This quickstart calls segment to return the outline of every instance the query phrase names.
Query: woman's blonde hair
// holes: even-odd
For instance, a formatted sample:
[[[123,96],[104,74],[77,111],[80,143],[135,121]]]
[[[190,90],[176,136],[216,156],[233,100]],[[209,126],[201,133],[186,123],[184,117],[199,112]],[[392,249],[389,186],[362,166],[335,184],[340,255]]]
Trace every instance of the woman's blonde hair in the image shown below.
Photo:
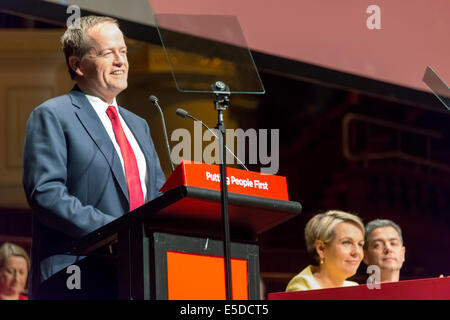
[[[21,257],[22,257],[26,260],[27,264],[28,272],[30,269],[30,259],[26,251],[21,247],[15,244],[6,242],[0,248],[0,269],[2,269],[7,259],[12,256]]]
[[[321,240],[326,244],[330,243],[335,238],[335,229],[336,225],[343,222],[351,223],[359,228],[364,236],[364,225],[361,219],[357,216],[353,214],[337,210],[331,210],[324,213],[317,214],[309,220],[305,228],[305,238],[307,250],[310,253],[319,261],[319,258],[315,246],[317,240]]]

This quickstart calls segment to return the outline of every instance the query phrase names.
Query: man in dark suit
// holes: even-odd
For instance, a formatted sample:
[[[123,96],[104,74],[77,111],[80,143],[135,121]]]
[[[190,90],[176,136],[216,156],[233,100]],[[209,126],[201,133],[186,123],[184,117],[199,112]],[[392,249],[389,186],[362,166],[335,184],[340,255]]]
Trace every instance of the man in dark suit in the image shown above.
[[[31,299],[67,299],[74,298],[89,299],[117,298],[117,275],[113,262],[70,255],[66,254],[74,241],[158,196],[165,179],[146,121],[123,108],[117,106],[116,96],[127,87],[128,66],[127,49],[123,35],[113,18],[89,16],[81,18],[79,28],[68,28],[61,39],[70,75],[78,83],[69,94],[48,100],[35,109],[28,120],[24,153],[23,183],[28,202],[33,210],[33,231],[31,285]],[[67,268],[72,265],[77,265],[81,272],[81,289],[68,288],[66,281],[70,275]]]

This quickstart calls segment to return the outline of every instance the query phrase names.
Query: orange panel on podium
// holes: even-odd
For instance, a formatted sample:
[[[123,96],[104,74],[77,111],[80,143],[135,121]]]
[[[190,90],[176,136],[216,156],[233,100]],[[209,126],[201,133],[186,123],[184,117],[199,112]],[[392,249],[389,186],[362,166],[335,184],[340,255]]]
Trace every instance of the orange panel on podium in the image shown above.
[[[172,251],[167,251],[167,258],[168,296],[169,300],[226,300],[226,293],[224,263],[223,257],[196,254]],[[233,300],[248,300],[248,279],[247,260],[232,258],[231,263],[232,287]]]

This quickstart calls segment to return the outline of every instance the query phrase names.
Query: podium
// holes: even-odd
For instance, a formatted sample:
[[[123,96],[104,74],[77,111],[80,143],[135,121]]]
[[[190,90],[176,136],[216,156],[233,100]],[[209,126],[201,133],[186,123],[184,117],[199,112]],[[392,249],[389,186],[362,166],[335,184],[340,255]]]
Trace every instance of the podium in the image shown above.
[[[432,278],[385,283],[381,283],[379,289],[375,288],[370,289],[367,285],[363,284],[351,287],[333,288],[313,290],[293,292],[268,293],[268,300],[450,300],[450,277],[444,278]]]
[[[175,170],[161,189],[162,195],[131,212],[92,232],[75,243],[73,252],[78,255],[95,255],[99,249],[103,251],[105,247],[115,247],[119,273],[119,298],[126,300],[171,299],[225,299],[226,295],[221,225],[220,186],[218,179],[219,167],[214,165],[201,164],[183,161]],[[286,178],[279,176],[267,175],[227,167],[231,245],[231,264],[233,299],[259,299],[259,260],[258,235],[298,215],[301,211],[301,204],[288,200]]]

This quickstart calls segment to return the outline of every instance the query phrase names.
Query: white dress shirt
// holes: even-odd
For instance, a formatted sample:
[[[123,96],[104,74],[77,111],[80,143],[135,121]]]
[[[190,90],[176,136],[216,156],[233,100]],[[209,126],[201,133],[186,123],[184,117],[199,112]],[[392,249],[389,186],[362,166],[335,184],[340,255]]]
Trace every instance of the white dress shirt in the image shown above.
[[[141,184],[145,202],[147,199],[147,170],[146,161],[144,156],[133,134],[120,114],[117,104],[115,97],[111,105],[115,107],[118,113],[121,125],[122,125],[124,132],[132,148],[135,155],[138,167]],[[85,94],[87,98],[96,112],[99,117],[109,136],[117,152],[117,154],[121,162],[123,170],[125,177],[125,169],[123,159],[120,148],[115,137],[115,136],[111,121],[106,112],[107,108],[111,106],[99,98],[91,95]]]

